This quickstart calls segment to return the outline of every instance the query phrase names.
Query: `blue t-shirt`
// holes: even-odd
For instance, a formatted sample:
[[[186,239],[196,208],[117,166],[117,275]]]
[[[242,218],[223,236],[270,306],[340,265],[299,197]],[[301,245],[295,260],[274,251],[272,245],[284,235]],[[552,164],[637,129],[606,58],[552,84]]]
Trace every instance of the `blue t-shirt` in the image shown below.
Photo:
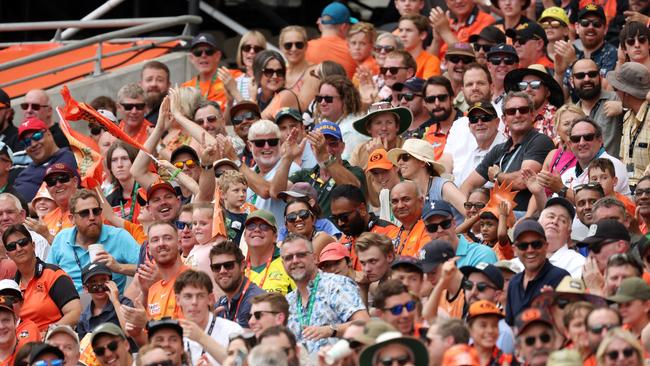
[[[41,185],[47,169],[52,164],[61,162],[76,171],[77,169],[77,164],[73,153],[67,148],[61,148],[55,152],[52,157],[45,162],[38,164],[32,162],[23,170],[19,173],[14,183],[14,187],[19,194],[28,202],[32,201]]]

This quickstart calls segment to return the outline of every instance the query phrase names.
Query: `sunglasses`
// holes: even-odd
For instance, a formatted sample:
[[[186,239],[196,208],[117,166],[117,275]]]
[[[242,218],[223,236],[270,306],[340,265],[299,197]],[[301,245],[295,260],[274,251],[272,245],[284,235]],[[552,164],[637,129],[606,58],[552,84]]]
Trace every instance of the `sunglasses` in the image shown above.
[[[213,272],[220,272],[222,268],[225,268],[225,270],[229,271],[235,268],[236,261],[226,261],[228,262],[218,263],[213,263],[209,266]]]
[[[331,215],[331,219],[333,223],[344,222],[348,222],[350,215],[351,215],[355,212],[354,211],[350,211],[350,212],[343,213],[338,215]]]
[[[173,361],[171,360],[165,360],[161,361],[148,364],[143,365],[145,366],[173,366]]]
[[[590,26],[591,25],[595,28],[599,28],[603,26],[604,24],[601,20],[597,20],[581,19],[579,22],[580,25],[585,28]]]
[[[650,188],[644,189],[637,188],[634,193],[634,196],[637,197],[641,197],[644,195],[650,195]]]
[[[606,353],[607,358],[611,361],[615,361],[618,360],[621,355],[622,355],[624,359],[626,359],[632,357],[635,353],[635,349],[631,347],[627,347],[622,350],[618,350],[610,351]]]
[[[548,333],[543,333],[538,336],[529,336],[524,338],[524,341],[527,346],[533,346],[536,342],[537,338],[538,339],[544,344],[548,344],[551,340],[551,335]]]
[[[446,57],[447,62],[455,63],[456,64],[461,62],[461,60],[464,64],[468,64],[471,63],[475,61],[475,58],[468,56],[455,55],[451,55]]]
[[[231,118],[231,121],[233,125],[237,125],[245,121],[246,120],[250,120],[255,119],[258,115],[252,111],[248,111],[244,113],[235,117]]]
[[[603,330],[607,330],[608,331],[612,329],[621,326],[617,324],[600,324],[602,325],[590,326],[589,328],[590,332],[596,335],[598,335],[602,334]]]
[[[50,176],[44,179],[45,182],[48,187],[53,187],[58,183],[65,184],[70,182],[71,178],[71,176],[66,174],[67,175],[62,175]]]
[[[422,96],[421,94],[411,93],[398,93],[397,96],[398,101],[404,99],[407,101],[413,101],[413,100],[417,95],[417,97],[421,97]]]
[[[250,223],[245,226],[245,227],[247,231],[253,231],[257,229],[261,230],[262,231],[268,231],[273,229],[274,228],[270,225],[266,223]]]
[[[497,117],[487,114],[472,114],[474,115],[469,115],[468,118],[470,124],[475,124],[479,122],[480,121],[486,123],[491,121]]]
[[[643,35],[639,35],[635,37],[630,37],[625,40],[625,43],[629,46],[634,46],[637,40],[638,40],[639,44],[644,44],[648,42],[648,40],[647,36]]]
[[[192,54],[196,57],[200,57],[204,55],[209,56],[215,55],[216,49],[212,48],[203,48],[201,49],[196,49],[192,51]]]
[[[90,124],[90,133],[93,135],[99,135],[102,131],[106,131],[106,128],[100,125],[96,124]]]
[[[193,226],[191,222],[186,222],[178,220],[176,220],[175,223],[176,228],[179,230],[183,230],[186,228],[190,229],[191,230]]]
[[[495,45],[490,45],[474,43],[473,46],[473,47],[476,52],[480,52],[481,50],[486,53],[490,51],[489,50]]]
[[[491,57],[487,60],[495,66],[497,66],[503,63],[504,64],[510,66],[515,64],[516,60],[514,57],[503,56],[505,57]]]
[[[126,111],[130,111],[134,108],[139,111],[144,110],[145,106],[145,103],[120,103],[120,104]]]
[[[585,72],[579,72],[573,73],[573,75],[576,79],[581,80],[583,80],[587,75],[590,79],[594,79],[599,76],[599,72],[595,70],[591,71]]]
[[[39,141],[43,139],[45,134],[45,130],[41,130],[34,133],[33,133],[31,137],[27,137],[23,139],[22,140],[23,144],[28,147],[31,146],[32,141]]]
[[[517,83],[518,87],[520,91],[525,91],[530,85],[531,89],[535,90],[539,89],[542,85],[542,81],[538,80],[534,80],[536,81],[522,81]]]
[[[450,228],[452,224],[452,219],[448,219],[438,223],[430,223],[425,225],[427,231],[433,233],[438,232],[439,228],[441,228],[445,230]]]
[[[427,103],[435,103],[436,101],[437,100],[442,103],[447,101],[449,97],[449,95],[447,94],[442,94],[440,95],[432,95],[424,97],[424,101]]]
[[[64,364],[64,360],[59,359],[55,359],[53,360],[40,360],[32,364],[34,365],[31,366],[60,366]]]
[[[197,165],[197,162],[193,159],[188,159],[184,161],[178,161],[172,164],[177,168],[179,169],[183,169],[185,167],[187,167],[189,170]]]
[[[247,53],[253,51],[256,53],[258,53],[264,50],[264,48],[256,45],[243,45],[241,49],[242,49],[243,52]]]
[[[104,347],[93,347],[93,348],[95,355],[99,356],[100,357],[104,356],[106,349],[110,350],[111,352],[115,352],[118,348],[120,340],[114,340],[110,342]]]
[[[470,210],[473,208],[478,210],[483,209],[486,205],[485,203],[479,202],[471,203],[473,202],[466,202],[464,203],[464,207],[466,210]]]
[[[316,95],[314,98],[315,102],[318,103],[324,102],[328,104],[333,102],[334,98],[338,97],[340,96],[332,96],[320,95]]]
[[[252,320],[250,319],[255,318],[255,320],[260,320],[263,315],[268,313],[269,314],[277,314],[280,312],[272,311],[266,311],[263,310],[259,311],[251,312],[249,316],[249,320]]]
[[[405,308],[408,313],[409,313],[414,311],[416,307],[416,301],[412,300],[408,302],[407,303],[393,306],[389,308],[385,308],[384,310],[386,310],[390,311],[392,315],[397,316],[401,314]]]
[[[395,50],[395,47],[388,45],[375,45],[374,48],[373,48],[376,53],[387,53],[391,52]]]
[[[540,23],[543,29],[558,29],[564,26],[560,21],[552,20],[554,21],[547,21]]]
[[[378,360],[377,361],[383,366],[392,366],[396,363],[400,366],[404,366],[408,364],[413,362],[410,356],[408,355],[401,355],[403,356],[389,357],[382,358]]]
[[[567,305],[571,303],[571,300],[564,298],[559,298],[554,300],[553,304],[557,306],[561,309],[563,310]]]
[[[462,285],[463,287],[466,291],[470,291],[475,287],[477,288],[478,292],[482,293],[488,289],[498,290],[493,286],[485,282],[473,282],[469,280],[464,280]]]
[[[262,72],[265,77],[270,78],[274,76],[275,75],[278,77],[284,77],[286,72],[284,69],[278,69],[264,68]]]
[[[520,115],[530,114],[530,107],[526,106],[520,106],[522,107],[518,107],[506,108],[504,111],[505,114],[509,116],[514,116],[518,111]]]
[[[276,147],[279,143],[280,139],[279,138],[275,138],[273,139],[269,139],[253,140],[249,140],[258,148],[264,148],[267,143],[269,147]]]
[[[595,140],[596,134],[594,133],[587,133],[589,134],[579,135],[570,135],[569,140],[574,143],[579,143],[583,138],[585,142],[591,142]]]
[[[295,223],[299,217],[302,221],[303,221],[307,219],[311,216],[311,212],[309,210],[303,209],[304,210],[300,210],[297,212],[293,212],[286,215],[286,221],[291,223]]]
[[[303,49],[305,45],[305,42],[300,41],[298,42],[286,42],[283,44],[283,48],[288,51],[289,50],[290,50],[295,46],[296,49]]]
[[[380,67],[380,74],[384,75],[388,73],[391,75],[396,75],[399,71],[401,69],[408,69],[408,67]]]
[[[209,116],[204,119],[200,118],[195,120],[195,124],[196,123],[199,125],[203,125],[205,121],[205,123],[215,123],[218,119],[218,117],[214,115],[210,116]]]
[[[413,157],[409,154],[405,153],[404,154],[400,154],[397,159],[398,162],[401,161],[407,162]]]
[[[19,245],[22,248],[30,244],[31,240],[28,238],[24,238],[8,243],[5,244],[5,248],[7,252],[12,252],[16,250]]]
[[[84,209],[73,213],[78,215],[83,218],[89,218],[91,211],[94,217],[98,216],[102,213],[102,209],[101,207],[98,207],[90,209]]]
[[[294,260],[294,258],[298,260],[300,260],[305,259],[309,254],[313,253],[309,251],[302,251],[304,252],[299,252],[292,254],[287,254],[289,255],[282,256],[282,260],[286,263],[286,262],[290,262]]]
[[[31,109],[35,111],[38,111],[42,108],[46,108],[51,106],[47,105],[43,105],[34,103],[21,103],[20,106],[22,110],[27,110],[31,108]]]
[[[589,189],[596,190],[600,192],[603,192],[602,186],[599,183],[595,182],[591,182],[587,183],[574,186],[573,191],[574,189],[574,196],[578,194],[578,192],[584,189]],[[591,200],[589,201],[592,205],[593,203]]]
[[[519,242],[515,243],[515,245],[520,251],[524,251],[528,250],[529,247],[531,247],[535,250],[537,250],[541,249],[544,245],[544,241],[540,240],[534,240],[536,241],[526,242]]]

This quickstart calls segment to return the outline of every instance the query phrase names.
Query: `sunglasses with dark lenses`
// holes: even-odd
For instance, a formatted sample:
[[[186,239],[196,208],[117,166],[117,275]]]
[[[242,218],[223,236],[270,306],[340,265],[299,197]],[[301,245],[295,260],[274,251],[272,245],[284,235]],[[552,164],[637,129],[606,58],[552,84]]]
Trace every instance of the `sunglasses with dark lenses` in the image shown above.
[[[64,360],[60,359],[56,359],[52,360],[40,360],[33,363],[32,366],[61,366],[64,364]]]
[[[204,119],[200,118],[195,120],[195,124],[196,123],[199,125],[203,125],[205,121],[205,123],[215,123],[218,119],[218,117],[213,115],[212,116],[208,116]]]
[[[608,331],[614,328],[616,328],[620,326],[621,325],[615,324],[600,324],[602,325],[591,326],[589,327],[589,331],[594,334],[598,335],[602,334],[603,330],[607,330]]]
[[[485,282],[473,282],[469,280],[464,280],[462,286],[463,284],[463,288],[467,291],[471,291],[476,285],[477,290],[481,293],[487,290],[487,289],[491,289],[495,290],[497,289],[493,286]]]
[[[530,347],[535,345],[535,344],[538,338],[543,344],[547,344],[550,343],[551,339],[551,335],[548,333],[543,333],[538,336],[529,336],[524,338],[524,341],[526,345]]]
[[[297,212],[293,212],[286,215],[286,221],[291,223],[295,223],[299,217],[302,221],[303,221],[307,219],[311,216],[311,212],[309,210],[303,209],[304,210],[300,210]]]
[[[585,19],[581,19],[579,22],[579,24],[583,27],[588,27],[591,25],[595,28],[599,28],[603,26],[605,24],[600,20],[595,20]]]
[[[557,306],[561,309],[563,310],[566,306],[572,302],[570,299],[562,298],[558,298],[553,301],[553,304]]]
[[[482,49],[485,53],[489,52],[489,50],[495,45],[490,45],[474,43],[473,46],[473,47],[476,52],[480,52]]]
[[[411,158],[412,156],[410,154],[406,153],[402,154],[400,154],[397,159],[398,163],[400,161],[408,162]]]
[[[253,140],[249,140],[258,148],[262,148],[266,145],[268,144],[268,146],[272,147],[276,147],[279,143],[280,139],[279,138],[276,138],[272,139],[267,139]]]
[[[134,108],[139,111],[144,110],[145,106],[145,103],[120,103],[123,108],[127,111],[130,111]]]
[[[504,111],[505,114],[509,116],[514,116],[518,111],[520,115],[529,114],[530,112],[530,107],[526,106],[522,106],[520,107],[506,108]]]
[[[491,57],[487,60],[495,66],[497,66],[503,63],[506,65],[510,66],[515,64],[516,60],[514,57],[509,57],[507,56],[503,57]]]
[[[204,55],[209,56],[215,55],[216,49],[212,48],[203,48],[201,49],[196,49],[192,51],[192,54],[196,57],[200,57]]]
[[[97,207],[95,208],[89,209],[85,209],[75,212],[76,215],[77,213],[80,217],[85,218],[89,218],[91,211],[94,217],[98,216],[102,213],[102,209],[101,207]]]
[[[407,101],[413,101],[413,100],[416,96],[421,97],[421,95],[420,94],[412,93],[398,93],[397,96],[398,101],[400,101],[403,99],[405,99]]]
[[[264,48],[256,45],[243,45],[242,47],[242,51],[246,53],[250,52],[252,50],[256,53],[258,53],[264,50]]]
[[[436,101],[437,100],[442,103],[447,101],[449,97],[449,95],[447,94],[442,94],[440,95],[432,95],[424,97],[424,101],[427,103],[435,103]]]
[[[401,314],[405,308],[408,313],[413,312],[416,308],[416,301],[412,300],[404,304],[396,305],[392,307],[383,309],[390,311],[392,315],[397,316]]]
[[[143,365],[145,366],[173,366],[173,361],[171,360],[164,360],[162,361],[155,362],[153,363]]]
[[[235,117],[231,118],[231,121],[233,125],[237,125],[245,121],[246,120],[251,120],[256,118],[257,116],[258,115],[251,111],[248,111],[244,113]]]
[[[179,169],[183,169],[185,167],[187,167],[189,170],[197,165],[197,162],[193,159],[188,159],[184,161],[178,161],[172,164],[177,168]]]
[[[469,56],[455,55],[450,55],[445,57],[447,61],[456,64],[462,61],[464,64],[468,64],[474,62],[475,58]]]
[[[470,210],[473,208],[478,210],[483,209],[486,205],[485,203],[479,202],[471,203],[473,202],[466,202],[464,203],[464,207],[466,210]]]
[[[624,359],[626,359],[632,357],[635,353],[635,349],[631,347],[627,347],[622,350],[615,350],[607,352],[606,355],[609,360],[613,362],[618,360],[621,355],[622,355]]]
[[[186,222],[178,220],[176,220],[175,223],[176,228],[179,230],[183,230],[186,228],[190,229],[191,230],[193,225],[192,224],[191,222]]]
[[[29,238],[24,238],[8,243],[5,244],[5,248],[7,252],[12,252],[16,250],[18,246],[23,247],[27,246],[31,241]]]
[[[48,105],[42,105],[34,103],[21,103],[20,106],[22,110],[27,110],[31,108],[32,110],[37,111],[38,111],[42,108],[45,108],[50,106]]]
[[[332,103],[335,97],[335,96],[317,95],[314,98],[314,99],[316,103],[320,103],[324,101],[326,103]]]
[[[91,134],[94,135],[99,135],[102,131],[106,131],[106,128],[100,125],[94,123],[89,125],[89,129]]]
[[[592,71],[584,72],[579,72],[573,73],[573,75],[576,79],[581,80],[583,80],[587,75],[590,79],[594,79],[599,76],[599,71],[593,70]]]
[[[495,119],[497,117],[487,114],[473,114],[468,116],[469,123],[471,124],[475,124],[479,122],[480,121],[486,123],[491,121]]]
[[[519,242],[515,243],[515,245],[519,250],[524,251],[528,250],[529,247],[531,247],[535,250],[537,250],[541,249],[544,245],[544,241],[540,240],[534,240],[536,241],[526,242]]]
[[[517,83],[518,87],[520,91],[525,91],[530,85],[531,89],[535,90],[539,89],[542,85],[542,81],[538,80],[533,80],[535,81],[522,81]]]
[[[438,232],[439,228],[441,228],[445,230],[450,228],[452,224],[452,219],[448,219],[438,223],[430,223],[425,225],[427,231],[433,233]]]
[[[570,135],[570,141],[574,143],[579,143],[583,139],[587,142],[591,142],[595,140],[596,134],[594,133],[587,133],[589,134],[579,135]]]
[[[286,72],[284,69],[278,69],[264,68],[262,72],[265,77],[270,78],[274,76],[275,75],[278,77],[284,77]]]
[[[66,175],[62,175],[50,176],[44,179],[45,182],[48,187],[53,187],[58,183],[64,184],[69,183],[71,179],[70,175],[64,174]]]
[[[540,23],[543,29],[558,29],[562,27],[563,25],[564,24],[559,21],[555,20],[551,21],[547,21]]]
[[[385,357],[378,360],[379,363],[383,366],[392,366],[396,363],[400,366],[404,366],[408,364],[413,362],[410,355],[407,354],[405,355],[394,357]]]
[[[213,263],[209,266],[213,272],[220,272],[222,268],[224,268],[228,271],[232,270],[235,267],[236,261],[226,261],[228,262],[218,263]]]
[[[283,45],[284,49],[288,51],[289,50],[290,50],[295,46],[296,49],[303,49],[305,45],[305,42],[299,41],[301,42],[285,42]]]
[[[104,347],[93,347],[93,348],[95,355],[99,356],[100,357],[104,356],[106,349],[110,350],[111,352],[115,352],[118,348],[120,340],[117,340],[117,339],[110,342]]]
[[[645,195],[650,195],[650,188],[646,189],[641,189],[637,188],[634,192],[634,196],[637,197],[641,197]]]
[[[373,48],[376,53],[383,53],[381,52],[387,53],[391,52],[395,50],[395,47],[388,45],[375,45],[374,48]]]
[[[399,71],[401,69],[408,69],[408,67],[380,67],[380,74],[384,75],[388,73],[391,75],[396,75]]]
[[[30,146],[33,141],[39,141],[43,139],[45,134],[45,130],[41,130],[36,132],[32,134],[32,136],[22,139],[23,144],[28,147]]]
[[[646,35],[638,35],[635,37],[630,37],[625,40],[625,43],[629,46],[634,46],[637,40],[638,40],[639,44],[644,44],[648,42],[648,39]]]
[[[259,223],[251,222],[245,226],[246,230],[251,231],[255,231],[253,230],[259,229],[262,231],[266,231],[271,230],[274,228],[272,226],[266,223]]]
[[[348,222],[350,215],[351,215],[355,212],[353,211],[349,211],[351,212],[348,212],[337,215],[332,214],[331,217],[331,221],[336,224],[336,223],[341,222]]]
[[[278,312],[274,311],[262,311],[264,310],[260,311],[251,312],[249,316],[249,320],[253,318],[257,319],[255,320],[260,320],[263,315],[268,313],[269,314],[278,314]]]

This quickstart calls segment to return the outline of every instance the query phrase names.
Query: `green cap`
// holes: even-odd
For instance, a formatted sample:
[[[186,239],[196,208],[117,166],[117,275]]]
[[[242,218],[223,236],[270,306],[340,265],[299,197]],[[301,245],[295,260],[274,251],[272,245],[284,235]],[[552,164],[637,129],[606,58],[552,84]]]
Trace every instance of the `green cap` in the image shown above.
[[[117,325],[113,323],[108,322],[102,324],[98,326],[92,331],[91,340],[91,345],[93,345],[98,337],[103,334],[113,335],[114,336],[118,336],[124,339],[126,339],[125,335],[121,328]]]
[[[609,297],[608,300],[613,302],[620,303],[624,303],[629,302],[635,300],[650,300],[650,286],[642,278],[638,277],[630,277],[632,278],[627,278],[622,281],[614,296]]]
[[[274,215],[270,212],[266,210],[262,209],[259,209],[249,214],[247,217],[245,224],[246,225],[252,220],[257,218],[262,220],[273,227],[276,232],[277,232],[277,226],[276,221]]]
[[[375,343],[377,337],[381,334],[391,331],[397,331],[394,327],[388,323],[382,320],[374,318],[367,321],[364,327],[362,334],[358,335],[353,339],[365,345],[370,345]]]
[[[577,351],[568,349],[560,350],[551,353],[547,361],[546,366],[582,366],[583,364],[582,358]]]

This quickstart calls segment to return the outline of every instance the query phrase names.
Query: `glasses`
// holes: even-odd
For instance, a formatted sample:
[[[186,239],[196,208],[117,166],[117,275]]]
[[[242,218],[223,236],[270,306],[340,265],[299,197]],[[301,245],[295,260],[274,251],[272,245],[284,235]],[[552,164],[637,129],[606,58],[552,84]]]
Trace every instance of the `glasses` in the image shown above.
[[[42,108],[46,108],[51,106],[47,105],[43,105],[34,103],[21,103],[20,106],[22,110],[27,110],[31,108],[31,109],[35,111],[38,111]]]
[[[573,191],[574,189],[574,196],[578,194],[578,192],[584,189],[588,189],[600,191],[603,196],[604,192],[601,185],[599,183],[595,182],[590,182],[588,183],[582,184],[574,186]]]
[[[189,222],[179,221],[181,220],[176,220],[175,223],[176,228],[179,230],[183,230],[186,228],[190,229],[191,230],[193,225]]]
[[[120,103],[120,104],[126,111],[130,111],[134,108],[139,111],[144,110],[145,106],[145,103]]]
[[[641,197],[645,195],[650,195],[650,188],[644,189],[637,188],[634,193],[634,196],[637,197]]]
[[[289,254],[281,257],[284,262],[290,262],[294,260],[294,258],[298,260],[300,260],[305,259],[308,255],[312,253],[313,252],[308,251],[304,251],[302,252],[298,252],[293,254]]]
[[[340,97],[338,96],[332,96],[320,95],[316,95],[314,98],[315,102],[318,103],[324,102],[328,104],[333,102],[334,98]]]
[[[580,25],[585,28],[590,26],[591,25],[595,28],[600,28],[605,24],[600,20],[595,20],[585,19],[581,19],[579,22]]]
[[[99,216],[102,212],[102,208],[100,207],[95,207],[97,208],[88,209],[84,209],[73,213],[78,215],[83,218],[89,218],[91,211],[93,216]]]
[[[253,51],[256,53],[258,53],[264,50],[264,48],[256,45],[243,45],[242,47],[242,51],[246,53]]]
[[[264,313],[265,314],[277,314],[280,312],[272,311],[266,311],[263,310],[259,311],[251,312],[249,316],[249,320],[252,320],[250,319],[255,318],[255,320],[260,320]]]
[[[50,361],[44,360],[40,360],[32,364],[34,365],[31,366],[59,366],[63,365],[64,361],[64,360],[59,359],[55,359],[53,360],[48,360]]]
[[[387,53],[391,52],[395,50],[395,47],[388,45],[375,45],[374,48],[373,48],[376,53]]]
[[[205,123],[215,123],[218,119],[218,117],[213,115],[212,116],[208,116],[204,119],[200,118],[195,120],[195,124],[196,123],[199,125],[203,125],[205,121]]]
[[[192,51],[192,54],[196,57],[200,57],[204,55],[209,56],[215,55],[216,49],[212,48],[202,48],[200,49],[196,49]]]
[[[283,44],[283,48],[288,51],[289,50],[290,50],[295,46],[296,49],[303,49],[305,45],[305,42],[299,41],[301,42],[286,42]]]
[[[456,64],[461,62],[461,60],[464,64],[468,64],[471,63],[475,61],[475,58],[468,56],[455,55],[451,55],[446,57],[447,62],[455,63]]]
[[[44,179],[45,182],[48,187],[53,187],[58,183],[65,184],[70,182],[71,178],[71,176],[66,174],[67,175],[62,175],[50,176]]]
[[[509,116],[514,116],[518,111],[520,115],[530,114],[530,107],[526,106],[520,106],[522,107],[518,107],[506,108],[504,111],[505,114]]]
[[[408,355],[404,355],[395,357],[387,357],[379,359],[378,362],[383,366],[392,366],[396,363],[400,366],[404,366],[408,364],[413,362],[410,356],[407,354]]]
[[[30,146],[33,141],[39,141],[43,139],[45,134],[45,130],[41,130],[36,132],[32,134],[32,136],[22,139],[23,144],[28,147]]]
[[[31,241],[31,240],[27,238],[23,238],[13,242],[7,243],[5,244],[5,248],[7,252],[12,252],[16,250],[19,245],[22,248],[28,245]]]
[[[270,225],[266,223],[254,223],[254,222],[246,225],[245,227],[247,231],[253,231],[258,229],[262,231],[268,231],[273,229],[274,228]]]
[[[391,75],[396,75],[399,71],[401,69],[408,69],[408,67],[380,67],[380,74],[384,75],[388,73]]]
[[[230,271],[235,268],[236,261],[232,260],[234,261],[229,261],[221,263],[213,263],[209,266],[213,272],[220,272],[222,268],[225,268],[225,270]]]
[[[489,50],[495,45],[485,44],[481,44],[475,43],[474,42],[473,47],[476,52],[480,52],[481,50],[486,53],[490,51]]]
[[[466,210],[470,210],[473,208],[478,210],[483,209],[486,205],[485,203],[479,202],[473,202],[475,203],[470,202],[466,202],[464,203],[464,207]]]
[[[409,313],[414,311],[416,307],[416,301],[412,300],[408,302],[407,303],[393,306],[389,308],[385,308],[384,310],[390,311],[392,315],[397,316],[401,314],[405,308],[408,313]]]
[[[336,223],[341,222],[348,222],[349,220],[350,215],[351,215],[356,211],[351,211],[349,212],[344,213],[337,215],[331,215],[331,218],[332,222]]]
[[[570,299],[562,298],[558,298],[553,301],[553,305],[555,305],[559,307],[559,308],[563,310],[566,306],[572,302]]]
[[[110,350],[111,352],[115,352],[117,349],[119,345],[120,340],[114,340],[110,342],[104,347],[93,347],[93,348],[95,355],[99,356],[100,357],[104,356],[106,349]]]
[[[427,103],[435,103],[437,99],[440,103],[443,103],[447,101],[449,97],[449,95],[447,94],[443,94],[439,95],[432,95],[424,97],[424,101]]]
[[[487,114],[472,114],[474,115],[469,115],[468,118],[470,124],[475,124],[479,122],[480,121],[486,123],[491,121],[495,119],[497,117]]]
[[[452,224],[452,219],[448,219],[438,223],[430,223],[425,225],[427,231],[433,233],[438,232],[439,228],[441,228],[445,230],[450,228]]]
[[[93,135],[98,135],[103,131],[107,131],[105,127],[97,124],[90,124],[89,129],[90,127],[90,133]]]
[[[258,115],[251,111],[248,111],[244,113],[235,117],[231,118],[231,123],[232,121],[233,125],[237,125],[245,121],[246,120],[250,120],[255,119]]]
[[[397,159],[398,163],[399,161],[408,162],[411,158],[412,156],[410,154],[404,153],[405,154],[400,154]]]
[[[261,148],[265,147],[266,144],[270,147],[276,147],[279,143],[280,139],[279,138],[275,138],[273,139],[268,139],[254,140],[250,140],[257,148]]]
[[[491,57],[487,60],[495,66],[497,66],[503,63],[506,65],[510,66],[515,64],[516,60],[514,57],[505,56],[503,57]]]
[[[602,334],[603,330],[607,330],[607,331],[620,326],[617,324],[602,324],[600,325],[590,326],[589,329],[590,332],[596,335],[598,335]]]
[[[531,89],[535,90],[539,89],[542,85],[542,81],[538,80],[534,80],[536,81],[522,81],[517,83],[518,87],[520,91],[525,91],[530,85]]]
[[[178,161],[173,164],[176,168],[181,169],[185,168],[186,166],[189,170],[190,169],[196,166],[197,162],[193,159],[188,159],[184,161]]]
[[[299,217],[303,222],[311,216],[311,212],[309,210],[303,209],[304,210],[300,210],[297,212],[293,212],[286,215],[286,221],[291,223],[295,223]]]
[[[161,361],[148,364],[143,365],[145,366],[173,366],[173,361],[171,360],[165,360]]]
[[[580,143],[583,138],[585,142],[591,142],[595,140],[596,134],[594,133],[587,133],[589,134],[579,135],[570,135],[570,141],[573,143]]]
[[[483,292],[489,288],[490,289],[497,290],[497,288],[485,282],[473,282],[469,280],[464,280],[462,286],[463,284],[463,288],[467,291],[471,291],[475,286],[477,288],[478,292],[482,293]]]
[[[637,40],[638,40],[639,44],[644,44],[648,42],[648,39],[646,35],[638,35],[635,37],[630,37],[625,40],[625,43],[629,46],[634,46]]]
[[[398,93],[397,96],[398,101],[404,99],[407,101],[412,101],[417,95],[417,97],[421,97],[422,96],[421,94],[411,93]]]
[[[558,29],[562,27],[563,27],[563,23],[555,20],[553,21],[547,21],[540,23],[543,29]]]
[[[285,70],[283,69],[276,69],[264,68],[262,72],[264,73],[262,74],[268,78],[274,77],[272,76],[275,75],[281,78],[285,76]]]
[[[536,241],[526,242],[519,242],[515,243],[515,245],[520,251],[524,251],[528,250],[529,247],[531,247],[535,250],[539,250],[540,249],[544,246],[545,242],[541,240],[534,240]]]
[[[626,359],[632,357],[635,353],[635,349],[631,347],[627,347],[622,350],[615,350],[607,352],[606,354],[610,361],[614,361],[618,360],[621,355],[624,359]]]
[[[537,338],[538,339],[544,344],[546,344],[550,343],[551,339],[551,335],[548,333],[543,333],[537,336],[529,336],[524,338],[524,341],[527,346],[533,346],[536,342]]]
[[[593,79],[599,76],[599,72],[596,70],[591,70],[593,71],[583,72],[579,72],[573,73],[573,75],[576,79],[581,80],[582,80],[587,76],[591,79]]]

